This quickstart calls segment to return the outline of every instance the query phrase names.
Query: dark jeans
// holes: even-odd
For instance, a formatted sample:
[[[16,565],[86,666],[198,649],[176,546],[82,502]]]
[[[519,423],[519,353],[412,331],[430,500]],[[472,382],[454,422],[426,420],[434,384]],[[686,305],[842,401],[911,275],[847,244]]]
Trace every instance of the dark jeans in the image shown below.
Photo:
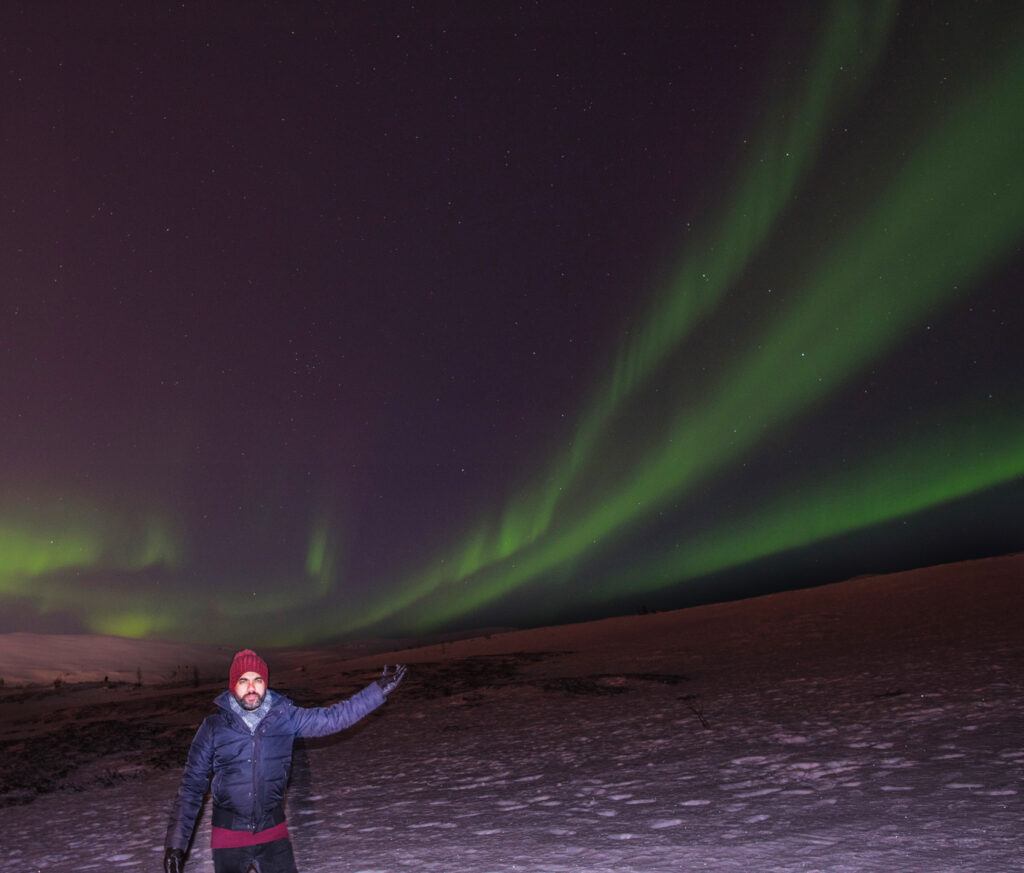
[[[297,873],[296,867],[290,840],[286,838],[267,843],[249,847],[212,850],[214,865],[216,873],[248,873],[251,867],[259,873]]]

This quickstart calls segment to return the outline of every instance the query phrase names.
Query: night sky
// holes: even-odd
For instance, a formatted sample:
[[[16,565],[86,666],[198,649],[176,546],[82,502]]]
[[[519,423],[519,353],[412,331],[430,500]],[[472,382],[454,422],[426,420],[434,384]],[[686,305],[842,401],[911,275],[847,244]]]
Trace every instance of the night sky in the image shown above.
[[[36,2],[0,7],[0,630],[79,632],[258,645],[549,623],[697,603],[1024,548],[1024,15],[1016,3],[623,2],[565,3]]]

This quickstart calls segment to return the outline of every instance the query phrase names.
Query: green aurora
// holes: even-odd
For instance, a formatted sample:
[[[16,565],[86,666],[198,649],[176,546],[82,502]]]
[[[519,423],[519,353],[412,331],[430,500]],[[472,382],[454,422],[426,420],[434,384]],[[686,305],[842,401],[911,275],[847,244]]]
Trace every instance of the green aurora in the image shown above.
[[[774,318],[698,402],[677,408],[660,437],[638,457],[622,459],[619,475],[597,497],[567,513],[571,488],[607,462],[595,449],[622,428],[630,397],[664,363],[736,281],[765,240],[818,150],[827,119],[852,96],[838,91],[834,72],[851,64],[869,65],[879,54],[889,22],[851,20],[853,6],[841,4],[822,42],[812,79],[788,115],[797,120],[786,131],[769,130],[721,228],[692,261],[684,257],[669,290],[618,360],[612,376],[575,435],[573,447],[545,478],[508,507],[502,518],[408,578],[395,594],[362,610],[342,629],[348,634],[403,613],[403,628],[420,633],[441,627],[521,587],[557,575],[690,492],[743,457],[877,361],[940,308],[969,293],[990,269],[1010,254],[1024,232],[1024,170],[1019,120],[1024,101],[1024,45],[995,62],[967,99],[932,124],[888,183],[837,231],[835,242]],[[696,541],[639,564],[627,580],[617,577],[574,597],[614,599],[626,590],[641,593],[951,501],[1024,475],[1024,428],[1001,420],[958,443],[942,438],[938,450],[929,431],[910,437],[915,447],[902,469],[914,472],[893,478],[884,459],[870,458],[823,483],[814,484]]]
[[[138,637],[204,638],[212,617],[252,617],[266,642],[289,644],[375,633],[423,633],[452,627],[513,596],[597,604],[653,592],[934,508],[1024,478],[1024,417],[1017,413],[1022,397],[955,400],[944,415],[905,423],[853,453],[838,450],[831,463],[812,464],[781,493],[758,495],[700,531],[683,529],[621,570],[604,576],[592,569],[646,527],[682,507],[698,513],[703,491],[751,462],[766,446],[775,449],[814,415],[954,305],[963,304],[1017,253],[1024,234],[1024,143],[1024,41],[1020,21],[1007,21],[1008,45],[967,72],[957,93],[930,107],[925,81],[905,88],[913,124],[871,131],[863,148],[852,146],[837,133],[894,65],[907,78],[920,59],[893,55],[898,5],[836,3],[799,81],[781,92],[765,111],[764,128],[745,145],[736,185],[709,229],[690,237],[659,291],[639,297],[650,301],[602,378],[596,380],[567,447],[533,469],[542,470],[494,515],[482,510],[468,534],[376,582],[372,591],[345,584],[345,552],[352,548],[333,513],[322,512],[311,522],[304,558],[285,579],[275,567],[249,585],[199,584],[187,599],[159,580],[190,576],[189,549],[169,507],[140,520],[82,496],[71,509],[63,500],[10,501],[0,508],[0,603],[76,613],[92,632]],[[704,329],[736,318],[736,346],[708,362]],[[879,162],[867,184],[856,183],[888,140],[898,144],[898,156]],[[760,271],[785,278],[784,287],[757,290]],[[563,585],[585,564],[589,580],[583,588]],[[787,262],[805,239],[814,241],[799,266]],[[82,581],[113,578],[105,588]]]

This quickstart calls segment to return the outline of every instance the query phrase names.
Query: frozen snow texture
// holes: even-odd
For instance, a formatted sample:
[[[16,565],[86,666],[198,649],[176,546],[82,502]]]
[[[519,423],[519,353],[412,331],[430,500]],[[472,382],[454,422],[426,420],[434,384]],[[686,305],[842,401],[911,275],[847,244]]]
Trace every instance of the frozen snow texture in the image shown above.
[[[826,607],[828,598],[801,591],[798,622],[772,615],[763,600],[712,611],[653,615],[593,625],[589,644],[581,628],[498,636],[479,644],[409,653],[410,679],[383,710],[334,740],[297,750],[288,813],[300,870],[328,873],[411,870],[420,873],[539,873],[713,871],[724,873],[891,873],[895,871],[1005,873],[1022,870],[1024,743],[1020,614],[997,617],[1014,602],[993,607],[988,618],[956,613],[924,629],[907,614],[905,634],[879,633],[862,623],[876,612],[850,605],[851,633]],[[4,811],[2,853],[9,871],[159,870],[166,814],[180,774],[175,770],[109,788],[57,793]],[[212,873],[206,810],[186,871]]]

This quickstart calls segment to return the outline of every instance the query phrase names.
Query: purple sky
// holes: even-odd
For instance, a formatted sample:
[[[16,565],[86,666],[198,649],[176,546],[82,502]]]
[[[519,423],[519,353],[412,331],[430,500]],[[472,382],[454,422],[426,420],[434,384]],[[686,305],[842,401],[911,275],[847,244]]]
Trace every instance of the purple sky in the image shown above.
[[[45,531],[51,505],[74,502],[94,518],[157,513],[177,531],[183,556],[176,568],[118,569],[137,583],[190,597],[198,589],[284,588],[302,567],[318,517],[345,531],[333,607],[441,550],[483,514],[495,513],[565,447],[680,251],[733,189],[775,94],[798,86],[825,15],[816,3],[97,3],[8,3],[1,13],[2,119],[0,391],[0,521],[12,529]],[[860,418],[872,431],[916,401],[939,411],[950,394],[930,397],[906,377],[908,360],[951,373],[948,392],[974,394],[1006,381],[1017,349],[1003,336],[1021,312],[1013,259],[992,268],[1001,285],[977,290],[978,315],[960,335],[956,313],[936,313],[963,360],[987,355],[985,377],[961,378],[959,363],[922,345],[903,346],[862,377],[881,389]],[[733,496],[789,481],[793,459],[732,470],[711,489],[718,516],[726,516]],[[81,613],[15,594],[3,629],[80,629]],[[900,52],[940,25],[915,12],[898,16],[874,99],[900,86]],[[899,153],[856,152],[858,142],[879,142],[869,120],[888,107],[868,102],[849,115],[858,137],[833,151],[838,166],[898,165]],[[1007,24],[973,14],[946,46],[949,89],[974,87],[954,54]],[[733,321],[701,335],[708,358],[727,362],[750,328]],[[607,563],[620,566],[675,521],[653,520]],[[796,210],[836,180],[826,158],[794,200]],[[115,561],[76,566],[81,587],[102,589]],[[832,443],[828,416],[796,443],[811,456]],[[957,519],[965,550],[990,548],[982,535]],[[915,548],[894,563],[947,557]],[[651,407],[634,414],[640,432],[660,413]],[[919,87],[945,96],[939,75]],[[1015,546],[999,533],[992,547]]]

